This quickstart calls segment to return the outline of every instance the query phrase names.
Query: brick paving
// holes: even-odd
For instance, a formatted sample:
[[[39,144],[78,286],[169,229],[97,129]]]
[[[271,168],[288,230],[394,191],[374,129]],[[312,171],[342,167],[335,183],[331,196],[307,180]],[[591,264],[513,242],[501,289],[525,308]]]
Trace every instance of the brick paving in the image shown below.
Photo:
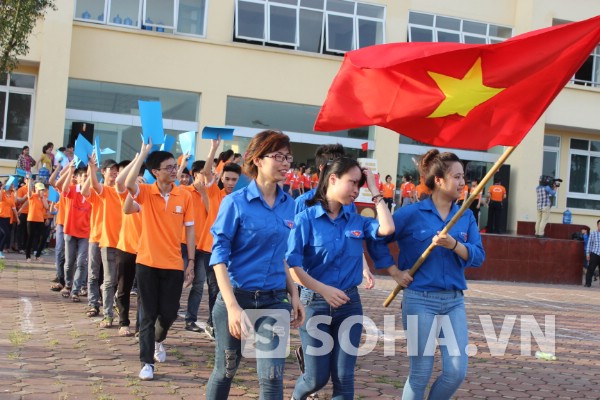
[[[23,255],[10,254],[0,267],[0,399],[203,399],[214,358],[214,343],[206,335],[184,331],[182,318],[176,321],[166,342],[168,357],[166,364],[157,364],[154,382],[139,381],[138,345],[135,339],[117,336],[117,328],[101,330],[97,328],[100,318],[88,318],[83,314],[87,303],[73,303],[48,289],[55,270],[49,256],[39,263],[25,263]],[[598,399],[600,384],[600,285],[596,281],[591,289],[578,286],[471,281],[466,295],[471,347],[468,377],[455,396],[460,399],[515,399],[525,398]],[[395,318],[397,330],[401,327],[398,298],[387,310],[381,304],[395,284],[390,279],[378,277],[376,289],[361,292],[365,311],[380,331],[364,335],[374,346],[373,351],[359,358],[356,370],[356,399],[400,398],[408,367],[405,342],[400,338],[394,342],[392,333],[384,331],[384,318]],[[533,354],[538,348],[537,340],[532,340],[530,349],[522,348],[521,342],[529,343],[529,330],[521,337],[521,323],[529,318],[537,322],[531,330],[537,339],[551,336],[545,324],[547,315],[555,318],[555,338],[557,361],[537,360]],[[253,360],[243,360],[232,387],[230,399],[248,399],[259,398]],[[290,396],[299,371],[291,355],[287,361],[284,384],[286,399]],[[321,393],[320,399],[330,399],[332,389],[328,385]],[[496,346],[488,346],[484,332],[495,339],[500,337]],[[199,315],[206,317],[206,305],[203,301]],[[292,346],[298,345],[298,335],[292,334]],[[389,354],[395,342],[395,356]],[[132,297],[132,308],[137,305]]]

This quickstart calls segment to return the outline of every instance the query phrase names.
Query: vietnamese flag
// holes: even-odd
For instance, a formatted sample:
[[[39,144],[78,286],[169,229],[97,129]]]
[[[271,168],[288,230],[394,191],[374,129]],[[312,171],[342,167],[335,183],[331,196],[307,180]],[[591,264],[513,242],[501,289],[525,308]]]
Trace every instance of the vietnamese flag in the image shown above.
[[[588,20],[551,27],[516,36],[504,42],[490,45],[471,45],[456,43],[397,43],[373,46],[346,53],[341,67],[331,86],[315,123],[315,131],[332,131],[370,125],[379,125],[433,146],[485,150],[497,145],[517,146],[600,41],[600,15]]]

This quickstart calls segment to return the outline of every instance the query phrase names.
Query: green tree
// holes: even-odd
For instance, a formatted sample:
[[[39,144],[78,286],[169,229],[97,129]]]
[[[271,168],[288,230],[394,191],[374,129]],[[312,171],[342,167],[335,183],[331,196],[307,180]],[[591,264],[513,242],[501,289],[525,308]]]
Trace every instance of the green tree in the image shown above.
[[[29,50],[28,39],[38,20],[43,19],[46,13],[49,9],[56,10],[54,0],[0,0],[0,73],[8,73],[15,69],[18,63],[18,57],[27,54]]]

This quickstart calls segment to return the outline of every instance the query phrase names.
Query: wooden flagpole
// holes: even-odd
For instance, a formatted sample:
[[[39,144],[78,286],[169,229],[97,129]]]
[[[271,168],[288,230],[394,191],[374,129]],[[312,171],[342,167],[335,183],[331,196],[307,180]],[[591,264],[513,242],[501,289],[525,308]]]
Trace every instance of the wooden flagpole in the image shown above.
[[[481,193],[487,183],[504,163],[517,146],[509,146],[484,177],[475,189],[475,190],[463,203],[460,209],[443,229],[439,234],[446,234],[461,217],[470,206],[479,193]],[[408,272],[412,278],[417,271],[436,246],[432,242],[428,247],[416,261]],[[397,295],[403,288],[401,285],[397,284],[396,288],[395,288],[382,305],[387,308]]]

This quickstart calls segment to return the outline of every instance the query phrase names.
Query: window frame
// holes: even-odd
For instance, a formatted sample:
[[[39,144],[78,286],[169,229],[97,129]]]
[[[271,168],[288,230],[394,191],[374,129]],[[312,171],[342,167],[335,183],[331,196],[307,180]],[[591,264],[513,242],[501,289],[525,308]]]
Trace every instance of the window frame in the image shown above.
[[[2,135],[0,138],[0,147],[8,147],[20,149],[24,146],[30,146],[32,139],[32,134],[33,122],[35,114],[35,107],[37,83],[37,76],[33,74],[16,72],[13,74],[32,76],[34,77],[34,88],[23,88],[14,86],[10,86],[10,74],[6,74],[7,81],[0,83],[0,92],[7,94],[3,110],[0,110],[4,115],[2,130]],[[7,114],[9,105],[9,99],[11,93],[31,96],[31,104],[29,112],[29,116],[28,137],[26,141],[20,140],[6,139]]]
[[[548,136],[549,137],[553,137],[558,139],[558,146],[551,146],[543,145],[543,151],[542,168],[543,168],[544,157],[547,152],[556,154],[555,169],[555,173],[553,177],[556,178],[560,178],[560,150],[562,142],[562,138],[558,135],[548,134],[544,134],[544,137]],[[557,204],[557,196],[553,196],[551,199],[554,208]],[[544,171],[542,170],[542,175],[544,175]]]
[[[592,139],[584,139],[573,137],[571,137],[569,143],[569,161],[568,165],[569,175],[569,183],[567,186],[567,203],[569,198],[578,199],[600,201],[600,194],[589,194],[589,189],[590,165],[592,157],[600,158],[600,151],[591,151],[590,148]],[[585,192],[572,192],[570,189],[571,172],[572,158],[573,154],[587,157],[585,183]],[[574,149],[571,148],[571,142],[574,140],[584,140],[588,142],[588,150]]]

